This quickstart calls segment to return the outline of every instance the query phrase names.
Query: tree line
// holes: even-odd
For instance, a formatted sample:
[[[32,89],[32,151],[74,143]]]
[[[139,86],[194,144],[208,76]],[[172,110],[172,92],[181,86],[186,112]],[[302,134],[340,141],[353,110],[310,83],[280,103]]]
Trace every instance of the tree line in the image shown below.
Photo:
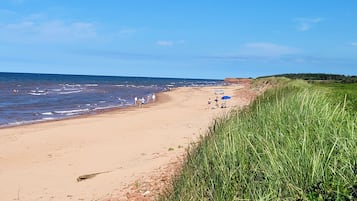
[[[321,81],[325,82],[330,81],[345,83],[357,83],[357,76],[349,76],[336,74],[332,74],[314,73],[298,73],[296,74],[281,74],[269,76],[265,76],[259,77],[257,78],[276,77],[285,77],[291,79],[299,79],[311,81]]]

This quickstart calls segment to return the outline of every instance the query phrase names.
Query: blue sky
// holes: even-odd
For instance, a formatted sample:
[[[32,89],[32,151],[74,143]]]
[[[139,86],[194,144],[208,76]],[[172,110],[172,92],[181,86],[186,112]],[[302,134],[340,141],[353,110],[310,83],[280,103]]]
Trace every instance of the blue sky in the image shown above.
[[[227,0],[217,1],[209,0],[201,1],[127,0],[77,1],[63,0],[0,0],[0,72],[20,72],[138,76],[198,78],[251,77],[283,73],[333,73],[357,76],[357,1],[351,0],[278,1],[251,1]]]

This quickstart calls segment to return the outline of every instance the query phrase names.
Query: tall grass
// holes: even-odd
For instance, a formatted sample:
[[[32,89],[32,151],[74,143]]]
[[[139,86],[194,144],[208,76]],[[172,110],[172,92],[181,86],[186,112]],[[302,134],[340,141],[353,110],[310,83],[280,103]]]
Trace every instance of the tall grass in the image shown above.
[[[248,108],[233,113],[228,117],[216,120],[208,135],[202,138],[201,142],[190,150],[186,162],[180,175],[174,181],[172,191],[161,198],[163,200],[318,200],[351,200],[357,198],[357,121],[356,114],[345,109],[343,103],[336,105],[328,98],[323,90],[293,81],[268,91],[260,97]]]
[[[340,101],[342,100],[346,102],[346,105],[345,103],[347,109],[353,110],[357,112],[357,83],[334,83],[328,82],[330,83],[318,83],[317,85],[321,87],[328,88],[331,96],[336,97],[334,98],[338,101]]]

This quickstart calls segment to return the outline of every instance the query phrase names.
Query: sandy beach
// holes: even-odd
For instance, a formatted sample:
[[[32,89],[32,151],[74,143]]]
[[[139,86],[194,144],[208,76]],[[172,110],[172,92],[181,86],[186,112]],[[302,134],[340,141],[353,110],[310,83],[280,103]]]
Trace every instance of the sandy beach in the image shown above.
[[[158,94],[156,103],[139,108],[122,109],[79,118],[0,129],[0,199],[5,201],[18,200],[30,201],[35,200],[87,200],[122,199],[123,189],[145,175],[149,175],[160,167],[164,167],[184,153],[187,146],[191,143],[196,141],[200,135],[204,135],[213,119],[222,115],[234,107],[241,107],[249,103],[250,98],[240,93],[246,89],[239,85],[232,85],[228,86],[204,87],[185,87]],[[224,90],[224,95],[233,96],[227,103],[227,108],[214,108],[215,90]],[[207,104],[209,96],[212,101],[212,105]]]

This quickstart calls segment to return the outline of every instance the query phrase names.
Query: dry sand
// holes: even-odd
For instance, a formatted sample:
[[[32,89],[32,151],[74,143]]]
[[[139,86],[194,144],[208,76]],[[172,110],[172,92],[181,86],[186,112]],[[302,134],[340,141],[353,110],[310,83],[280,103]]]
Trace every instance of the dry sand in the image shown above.
[[[122,109],[85,117],[9,128],[0,129],[0,201],[21,200],[25,201],[40,200],[56,200],[60,201],[69,200],[102,200],[120,195],[129,184],[133,184],[137,179],[152,173],[159,168],[167,165],[185,152],[185,148],[205,133],[213,119],[225,113],[232,107],[248,105],[250,97],[241,96],[242,86],[233,85],[229,86],[209,87],[189,87],[181,88],[159,94],[155,104],[147,105],[143,108]],[[219,108],[213,109],[215,93],[215,89],[224,89],[225,94],[233,97],[228,102],[228,108],[224,109]],[[208,97],[212,98],[213,103],[209,106],[207,105]],[[78,182],[80,176],[87,179]]]

